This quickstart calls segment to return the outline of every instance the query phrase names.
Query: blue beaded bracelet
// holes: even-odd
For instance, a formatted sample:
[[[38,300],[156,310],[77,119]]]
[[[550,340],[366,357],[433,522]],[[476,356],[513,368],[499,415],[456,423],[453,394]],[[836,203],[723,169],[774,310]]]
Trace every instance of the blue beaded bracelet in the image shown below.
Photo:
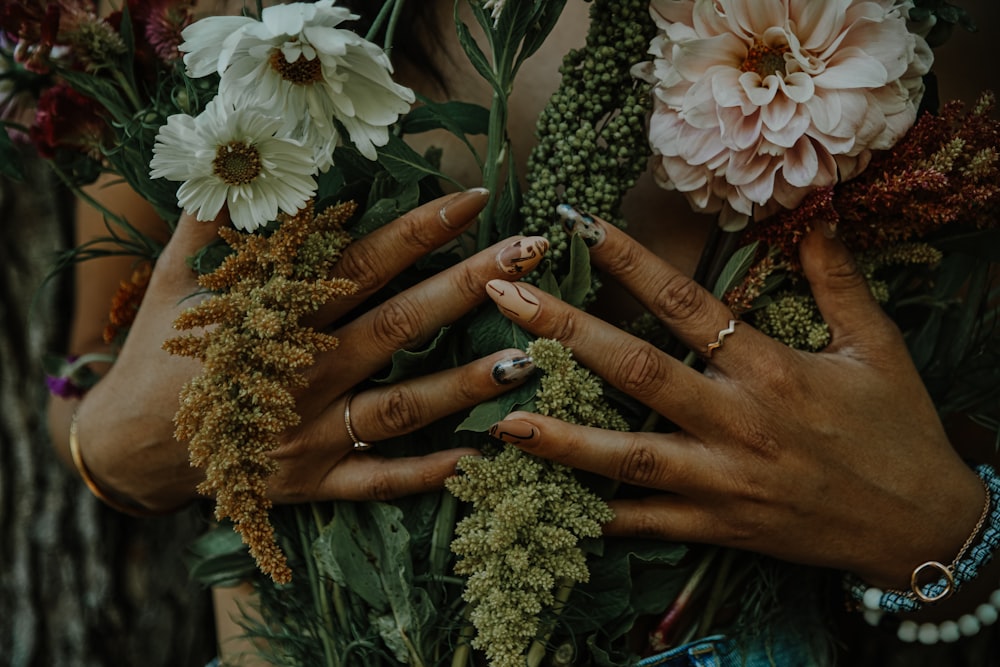
[[[973,579],[984,566],[990,562],[994,553],[1000,546],[1000,477],[993,467],[983,463],[975,469],[986,489],[986,501],[982,515],[974,530],[952,564],[947,566],[937,562],[924,563],[913,572],[911,591],[883,590],[868,586],[855,575],[849,574],[845,576],[844,584],[850,596],[864,609],[872,611],[879,610],[891,613],[920,611],[925,604],[939,601],[949,597],[965,583]],[[937,571],[942,575],[935,580],[921,585],[916,580],[926,571]]]

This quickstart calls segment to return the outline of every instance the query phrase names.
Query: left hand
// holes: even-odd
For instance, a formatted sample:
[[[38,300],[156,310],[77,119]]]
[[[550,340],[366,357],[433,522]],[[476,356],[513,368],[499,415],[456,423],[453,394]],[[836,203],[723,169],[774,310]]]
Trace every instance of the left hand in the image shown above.
[[[768,554],[789,561],[851,570],[874,585],[907,589],[912,569],[928,560],[950,563],[980,517],[984,500],[983,485],[952,448],[897,327],[876,304],[844,245],[815,231],[803,243],[801,257],[805,272],[833,342],[819,354],[793,350],[741,322],[709,359],[705,373],[691,369],[647,343],[523,283],[491,281],[486,290],[506,315],[535,335],[561,340],[581,363],[678,426],[676,433],[623,433],[579,426],[526,412],[513,413],[495,427],[494,434],[530,453],[652,490],[644,499],[612,501],[616,517],[606,528],[607,533],[716,544]],[[613,226],[594,221],[592,259],[606,273],[621,283],[693,350],[705,354],[733,316],[726,305]]]

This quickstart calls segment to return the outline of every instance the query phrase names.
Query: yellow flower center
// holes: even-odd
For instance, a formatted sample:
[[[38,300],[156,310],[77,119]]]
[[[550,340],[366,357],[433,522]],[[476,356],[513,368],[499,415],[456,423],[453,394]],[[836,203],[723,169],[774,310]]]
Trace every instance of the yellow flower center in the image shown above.
[[[786,73],[784,54],[789,52],[790,48],[786,45],[771,46],[757,40],[749,50],[740,68],[743,72],[755,72],[762,78],[774,74],[782,75]]]
[[[303,53],[293,62],[288,62],[281,50],[274,50],[271,54],[269,61],[271,66],[284,80],[297,85],[309,85],[323,80],[322,64],[319,58],[307,59]]]
[[[223,182],[230,186],[243,185],[252,182],[261,172],[260,154],[256,147],[251,144],[239,141],[233,141],[227,144],[218,146],[213,164],[213,174],[220,178]]]

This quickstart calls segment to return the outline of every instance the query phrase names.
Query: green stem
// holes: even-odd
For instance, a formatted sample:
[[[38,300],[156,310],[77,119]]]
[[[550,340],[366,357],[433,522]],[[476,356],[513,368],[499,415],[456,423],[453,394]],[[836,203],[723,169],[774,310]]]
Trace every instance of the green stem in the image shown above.
[[[458,501],[451,493],[445,491],[441,493],[439,505],[432,534],[429,558],[429,574],[436,578],[440,578],[444,576],[447,570],[447,565],[451,554],[450,545],[454,532],[455,517],[457,513]]]
[[[395,8],[395,4],[401,4],[401,0],[396,0],[393,2],[385,2],[380,9],[364,38],[371,43],[375,38],[390,14]]]
[[[510,149],[507,134],[507,98],[494,91],[491,104],[488,134],[488,147],[483,170],[483,184],[490,192],[490,198],[481,214],[477,235],[477,250],[483,250],[491,244],[495,223],[494,218],[501,193],[499,189],[502,169],[507,153]]]
[[[471,644],[474,634],[474,628],[469,620],[469,614],[470,608],[467,604],[462,615],[465,624],[460,633],[455,650],[452,657],[451,667],[467,667],[471,659]]]
[[[307,567],[307,574],[315,608],[320,617],[323,629],[319,634],[324,656],[324,662],[327,667],[339,667],[336,648],[333,644],[333,621],[325,591],[319,576],[314,559],[311,554],[312,542],[304,515],[304,511],[301,507],[297,507],[295,513],[304,561]],[[318,522],[315,505],[310,505],[313,520]]]
[[[399,20],[404,3],[404,0],[397,0],[393,5],[392,13],[389,19],[383,44],[383,48],[387,55],[391,54],[393,44],[394,36]]]
[[[540,639],[536,638],[529,649],[526,658],[526,667],[539,667],[547,652],[546,646],[555,626],[556,620],[572,594],[574,582],[564,578],[559,584],[552,609],[554,617]]]
[[[126,96],[136,112],[141,111],[144,107],[137,93],[131,84],[126,78],[122,70],[115,68],[110,69],[113,77],[120,87],[122,91]]]

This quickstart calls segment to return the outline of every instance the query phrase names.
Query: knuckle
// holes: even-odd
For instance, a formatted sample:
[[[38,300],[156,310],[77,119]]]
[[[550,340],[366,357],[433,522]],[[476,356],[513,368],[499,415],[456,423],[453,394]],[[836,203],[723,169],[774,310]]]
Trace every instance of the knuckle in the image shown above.
[[[486,292],[485,286],[486,280],[475,272],[467,263],[462,263],[455,268],[455,273],[451,279],[451,284],[463,301],[470,302],[474,302],[479,301],[485,298]]]
[[[745,426],[740,432],[741,443],[745,451],[760,461],[772,464],[778,460],[782,452],[782,448],[776,437],[768,429],[755,426]],[[755,484],[751,481],[746,485],[749,492],[755,497],[759,497],[756,491],[765,487]]]
[[[361,491],[362,497],[373,500],[384,501],[393,499],[395,495],[392,476],[386,466],[381,465],[371,472],[364,482]]]
[[[416,306],[413,301],[403,296],[398,296],[385,303],[375,311],[372,327],[373,334],[376,339],[395,349],[412,347],[420,342],[423,334],[421,317]]]
[[[383,427],[391,434],[400,435],[413,431],[423,423],[423,412],[417,394],[405,386],[396,385],[379,397],[376,410]]]
[[[550,321],[551,325],[548,331],[548,337],[555,339],[564,343],[568,343],[574,340],[578,327],[578,322],[575,313],[568,313],[564,316],[558,317]]]
[[[375,289],[380,285],[382,272],[380,259],[369,243],[358,243],[350,245],[338,262],[338,270],[347,278],[357,283],[362,291]]]
[[[633,437],[626,447],[618,466],[618,476],[621,481],[640,486],[653,486],[658,487],[663,485],[665,470],[663,470],[658,458],[651,449],[648,444]]]
[[[643,346],[633,345],[627,345],[622,348],[613,367],[619,369],[620,375],[621,389],[630,395],[639,396],[647,396],[657,390],[664,382],[665,370],[661,359],[649,349]]]
[[[642,264],[643,258],[639,247],[631,242],[625,244],[609,256],[605,261],[605,268],[608,273],[619,278],[624,278]]]
[[[704,296],[703,289],[695,281],[688,277],[677,273],[666,278],[654,295],[651,304],[654,314],[663,319],[667,318],[678,321],[683,321],[691,319],[701,312],[704,304]]]
[[[399,226],[399,243],[415,248],[425,253],[436,248],[439,242],[433,233],[433,229],[439,229],[441,225],[428,225],[423,213],[418,209],[406,213],[398,219]]]

